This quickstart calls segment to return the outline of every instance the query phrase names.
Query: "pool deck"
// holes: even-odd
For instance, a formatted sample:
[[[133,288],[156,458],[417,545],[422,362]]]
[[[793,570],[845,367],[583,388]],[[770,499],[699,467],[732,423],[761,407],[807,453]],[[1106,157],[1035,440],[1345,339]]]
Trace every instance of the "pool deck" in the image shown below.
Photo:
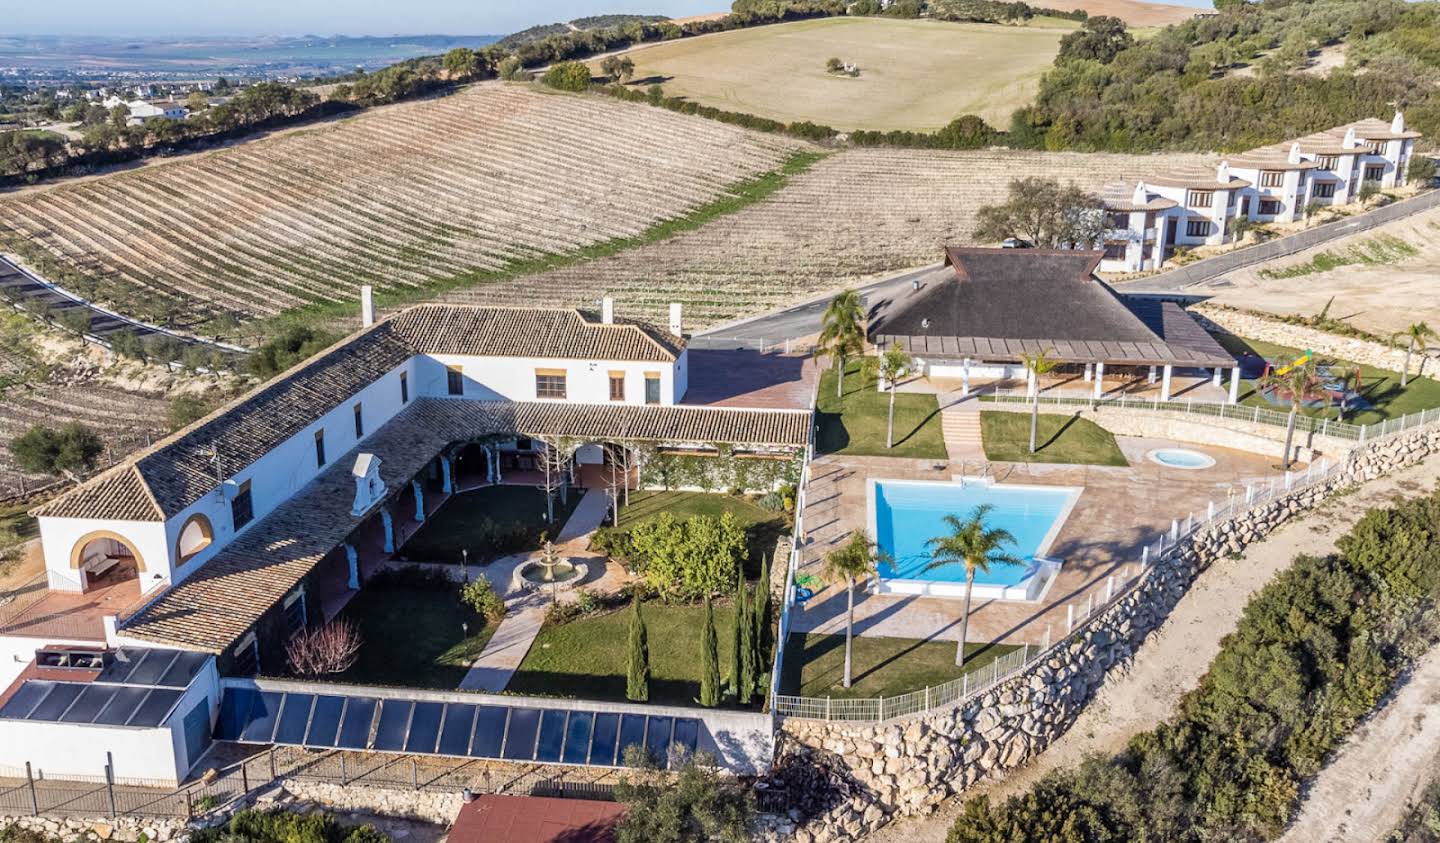
[[[1087,601],[1103,604],[1110,576],[1118,582],[1137,573],[1142,547],[1170,528],[1172,519],[1192,512],[1203,514],[1210,500],[1223,505],[1229,488],[1238,481],[1278,475],[1274,460],[1245,452],[1136,437],[1116,437],[1130,467],[990,463],[992,474],[1002,483],[1084,487],[1083,491],[1047,555],[1064,561],[1062,569],[1040,601],[1033,603],[974,599],[968,640],[1041,644],[1066,633],[1067,605],[1081,618]],[[823,576],[823,555],[868,522],[866,480],[949,480],[960,471],[960,464],[924,460],[826,455],[814,460],[803,523],[808,533],[801,558],[801,573]],[[856,593],[855,632],[861,636],[956,640],[963,601],[956,599]],[[792,632],[844,633],[846,596],[839,586],[830,586],[792,610]],[[1179,447],[1202,452],[1216,459],[1216,466],[1201,471],[1164,468],[1144,458],[1147,452],[1159,447]]]

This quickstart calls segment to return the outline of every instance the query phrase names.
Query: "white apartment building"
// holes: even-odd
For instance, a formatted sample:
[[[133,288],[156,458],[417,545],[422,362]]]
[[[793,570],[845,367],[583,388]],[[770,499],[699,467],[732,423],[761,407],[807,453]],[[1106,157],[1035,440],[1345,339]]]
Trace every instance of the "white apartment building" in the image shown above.
[[[1384,190],[1401,186],[1420,133],[1406,129],[1403,114],[1397,111],[1392,120],[1367,119],[1308,135],[1297,140],[1256,148],[1221,162],[1213,173],[1200,169],[1189,169],[1106,187],[1101,194],[1111,224],[1104,237],[1105,258],[1100,269],[1109,272],[1139,272],[1159,269],[1175,247],[1224,244],[1233,240],[1238,219],[1256,223],[1301,221],[1312,206],[1344,205],[1357,201],[1363,186],[1368,183]]]

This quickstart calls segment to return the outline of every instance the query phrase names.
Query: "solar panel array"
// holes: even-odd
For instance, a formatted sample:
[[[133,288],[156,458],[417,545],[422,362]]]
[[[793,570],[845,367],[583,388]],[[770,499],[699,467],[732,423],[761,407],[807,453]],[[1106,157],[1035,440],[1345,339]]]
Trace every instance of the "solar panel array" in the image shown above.
[[[162,649],[134,648],[120,648],[94,681],[104,683],[185,689],[200,672],[211,656],[204,653]]]
[[[379,751],[596,766],[623,766],[626,747],[640,745],[660,764],[696,751],[702,722],[694,718],[608,712],[580,711],[309,694],[238,688],[225,690],[215,737],[220,740],[326,748]]]
[[[22,685],[0,710],[0,719],[5,719],[145,728],[160,727],[183,694],[183,689],[131,686],[97,683],[28,680]]]

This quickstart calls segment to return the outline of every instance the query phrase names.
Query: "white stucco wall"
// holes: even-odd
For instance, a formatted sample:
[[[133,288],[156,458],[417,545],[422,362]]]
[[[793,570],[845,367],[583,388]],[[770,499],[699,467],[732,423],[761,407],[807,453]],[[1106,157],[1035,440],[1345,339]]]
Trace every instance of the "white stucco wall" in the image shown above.
[[[113,757],[116,777],[153,779],[173,785],[179,781],[172,731],[169,727],[146,729],[24,721],[0,720],[0,765],[23,768],[27,761],[32,763],[37,777],[103,776],[108,754]]]
[[[661,405],[673,405],[678,397],[674,363],[604,361],[569,359],[481,357],[457,355],[434,355],[418,359],[415,383],[426,397],[448,397],[446,367],[458,366],[463,374],[465,398],[488,400],[538,401],[535,381],[537,369],[566,370],[566,403],[612,404],[609,395],[609,371],[626,372],[625,400],[617,403],[644,405],[645,372],[659,372],[661,382]]]
[[[106,531],[120,536],[128,546],[142,558],[146,568],[140,575],[141,587],[149,591],[171,577],[171,561],[165,525],[160,522],[41,517],[38,522],[50,589],[77,592],[83,589],[79,571],[71,567],[71,557],[76,544],[93,532]]]
[[[6,690],[34,659],[37,650],[50,646],[70,646],[91,648],[95,647],[97,642],[72,639],[19,636],[0,636],[0,691]]]

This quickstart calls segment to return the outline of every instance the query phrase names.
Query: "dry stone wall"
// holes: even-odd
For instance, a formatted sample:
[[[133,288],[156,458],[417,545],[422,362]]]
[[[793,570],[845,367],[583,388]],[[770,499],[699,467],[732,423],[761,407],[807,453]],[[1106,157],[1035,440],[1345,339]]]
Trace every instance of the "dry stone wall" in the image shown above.
[[[1024,672],[978,697],[951,708],[878,724],[836,722],[791,718],[782,721],[779,769],[795,754],[801,762],[840,770],[846,780],[831,792],[844,794],[803,824],[795,815],[769,818],[765,836],[809,843],[856,839],[899,816],[921,814],[984,778],[1022,766],[1065,732],[1113,668],[1126,666],[1149,633],[1160,627],[1198,573],[1239,554],[1286,522],[1310,510],[1340,490],[1413,464],[1440,450],[1440,430],[1430,428],[1383,440],[1354,451],[1342,470],[1328,480],[1258,506],[1240,518],[1197,531],[1152,568],[1140,584],[1111,603],[1076,632],[1044,653]],[[825,803],[824,793],[788,793],[791,804]]]
[[[135,843],[143,838],[151,843],[164,843],[187,840],[189,836],[186,821],[179,819],[121,817],[117,818],[65,818],[0,815],[0,833],[13,826],[23,830],[36,832],[51,840],[72,841],[117,841],[121,843]]]
[[[1322,357],[1333,357],[1398,372],[1405,366],[1405,349],[1392,347],[1362,338],[1348,337],[1301,325],[1294,325],[1252,313],[1214,305],[1194,305],[1189,310],[1205,328],[1298,349],[1310,349]],[[1417,353],[1411,361],[1411,374],[1418,373],[1421,357]]]

